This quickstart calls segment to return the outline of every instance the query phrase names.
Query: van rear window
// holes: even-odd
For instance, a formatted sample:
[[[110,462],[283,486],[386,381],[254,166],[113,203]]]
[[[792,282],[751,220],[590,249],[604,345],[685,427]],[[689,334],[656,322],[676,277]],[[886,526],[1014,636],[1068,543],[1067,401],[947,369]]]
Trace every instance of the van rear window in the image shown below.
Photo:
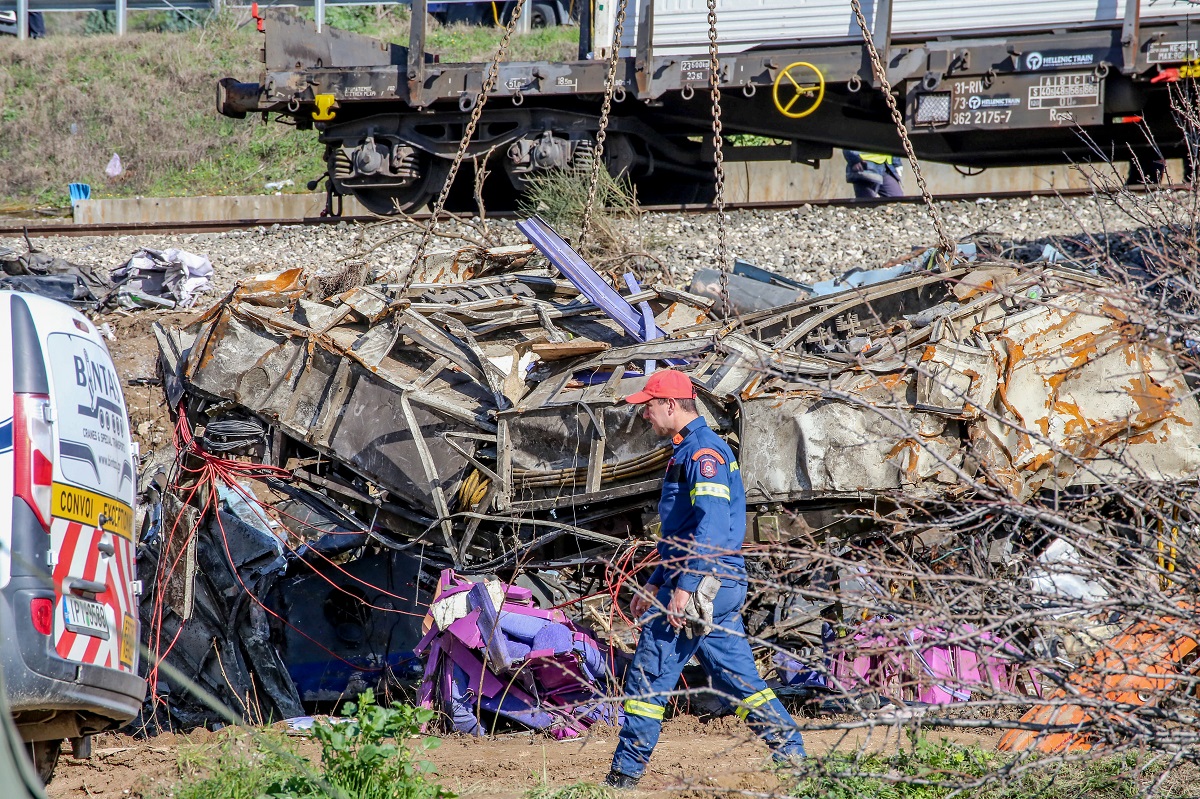
[[[134,476],[129,448],[128,419],[117,373],[106,351],[99,344],[85,337],[55,332],[48,337],[48,358],[51,370],[59,455],[55,479],[132,504],[134,492]]]

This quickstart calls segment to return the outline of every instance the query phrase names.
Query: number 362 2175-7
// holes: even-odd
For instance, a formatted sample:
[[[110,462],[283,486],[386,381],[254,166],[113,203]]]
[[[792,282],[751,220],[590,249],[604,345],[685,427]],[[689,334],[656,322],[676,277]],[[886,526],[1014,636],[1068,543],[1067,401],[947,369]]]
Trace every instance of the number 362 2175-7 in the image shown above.
[[[1006,124],[1011,120],[1012,110],[988,109],[989,110],[959,111],[954,113],[951,120],[951,125],[985,125]]]

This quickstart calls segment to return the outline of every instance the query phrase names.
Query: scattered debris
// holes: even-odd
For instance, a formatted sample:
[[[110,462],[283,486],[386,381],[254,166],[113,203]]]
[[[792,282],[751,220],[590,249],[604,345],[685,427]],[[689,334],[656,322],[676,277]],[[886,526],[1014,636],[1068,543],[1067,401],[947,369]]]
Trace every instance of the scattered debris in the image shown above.
[[[172,248],[161,251],[144,248],[138,251],[123,265],[112,271],[110,278],[117,287],[116,301],[126,308],[159,307],[190,307],[195,303],[197,294],[207,291],[211,282],[213,268],[207,257]]]
[[[592,637],[571,622],[561,610],[544,610],[533,605],[532,590],[491,580],[473,584],[448,570],[441,575],[426,623],[430,628],[416,650],[427,661],[419,696],[422,706],[440,708],[456,731],[473,735],[493,734],[499,716],[560,739],[578,737],[596,722],[618,723],[619,713],[613,703],[604,701],[616,688],[605,657]]]
[[[947,537],[934,522],[944,505],[986,495],[1021,505],[1062,490],[1085,494],[1102,483],[1186,480],[1200,468],[1200,409],[1169,349],[1145,331],[1156,329],[1112,282],[1067,265],[973,262],[979,248],[962,244],[955,263],[935,270],[931,250],[876,272],[855,270],[826,285],[792,285],[749,267],[730,286],[747,288],[736,325],[709,318],[714,302],[691,292],[625,278],[624,295],[598,275],[543,221],[519,224],[550,263],[539,265],[528,246],[430,253],[407,284],[384,279],[314,299],[298,269],[250,280],[183,329],[157,328],[167,403],[178,415],[184,476],[172,491],[195,510],[189,556],[173,518],[190,519],[178,499],[155,545],[162,568],[147,573],[143,620],[160,652],[189,617],[239,620],[175,642],[209,690],[249,684],[242,672],[218,682],[208,649],[249,670],[267,668],[275,717],[415,676],[418,652],[429,651],[425,693],[463,730],[478,733],[477,707],[566,735],[585,722],[555,715],[543,700],[548,686],[523,682],[520,697],[477,688],[508,683],[508,666],[534,642],[490,617],[497,612],[557,624],[585,618],[602,642],[627,643],[617,601],[637,548],[654,535],[661,475],[671,451],[620,397],[633,392],[657,364],[670,363],[690,375],[708,424],[736,445],[750,508],[748,544],[846,542],[926,513],[932,526],[905,539],[910,555],[953,565]],[[1026,640],[959,625],[925,625],[917,639],[881,638],[850,611],[884,603],[853,570],[831,575],[774,562],[769,550],[749,560],[753,589],[746,611],[747,631],[798,655],[775,663],[785,684],[838,688],[872,687],[901,701],[954,702],[970,692],[1016,687],[1037,696],[1037,675],[1021,664]],[[258,479],[253,493],[276,527],[237,516],[225,492],[220,514],[196,500],[229,471]],[[434,618],[422,642],[418,621],[434,591],[479,614],[471,620]],[[509,605],[484,604],[470,577],[497,574],[510,578]],[[805,660],[798,653],[828,645],[826,616],[844,621],[828,663]],[[236,517],[245,542],[217,563],[231,539],[212,530]],[[604,673],[560,666],[592,691],[603,691]],[[870,650],[898,642],[911,661],[871,660]],[[987,562],[1010,562],[1010,539],[990,541]],[[202,558],[224,577],[179,567]],[[529,660],[538,675],[563,654]],[[787,304],[755,310],[769,291]],[[175,609],[170,620],[153,615],[162,603]],[[216,579],[224,588],[180,588]],[[171,597],[195,595],[190,609]]]
[[[10,248],[0,247],[0,289],[33,293],[63,302],[84,310],[94,310],[112,289],[112,282],[98,271],[89,267],[77,265],[31,247],[26,254],[20,254]]]
[[[1184,620],[1195,612],[1189,607],[1181,607],[1179,617],[1165,616],[1155,622],[1138,621],[1100,648],[1084,663],[1068,672],[1065,683],[1049,694],[1047,704],[1035,706],[1020,719],[1026,728],[1008,730],[997,747],[1002,751],[1023,751],[1032,749],[1044,753],[1089,750],[1099,742],[1097,736],[1086,729],[1097,716],[1106,716],[1119,728],[1130,724],[1128,708],[1156,707],[1168,714],[1171,694],[1182,684],[1190,693],[1193,689],[1198,647],[1194,624]]]

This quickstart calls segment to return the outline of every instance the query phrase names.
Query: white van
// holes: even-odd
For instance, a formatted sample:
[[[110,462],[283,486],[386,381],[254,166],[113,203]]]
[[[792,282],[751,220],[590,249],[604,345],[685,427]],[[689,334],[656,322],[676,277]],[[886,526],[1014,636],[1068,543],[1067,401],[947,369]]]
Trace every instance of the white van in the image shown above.
[[[101,335],[87,318],[66,305],[31,294],[0,292],[0,371],[0,628],[7,638],[0,658],[14,719],[44,781],[49,781],[64,738],[73,738],[76,757],[90,753],[90,735],[125,724],[137,714],[145,694],[145,682],[138,674],[138,626],[133,518],[136,476],[126,410],[118,375]]]

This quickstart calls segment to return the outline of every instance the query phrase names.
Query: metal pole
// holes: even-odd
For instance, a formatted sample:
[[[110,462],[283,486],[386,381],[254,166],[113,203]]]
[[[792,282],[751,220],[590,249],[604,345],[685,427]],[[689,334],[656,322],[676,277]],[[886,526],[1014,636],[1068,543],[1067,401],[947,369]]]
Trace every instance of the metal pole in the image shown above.
[[[1126,7],[1126,13],[1123,21],[1121,42],[1123,59],[1122,70],[1123,74],[1133,74],[1137,72],[1137,61],[1139,50],[1140,14],[1140,3],[1132,0],[1127,0]],[[1190,59],[1195,57],[1191,52],[1184,57]]]
[[[575,0],[580,4],[579,26],[580,24],[578,58],[580,60],[588,60],[592,54],[592,4],[595,0]]]
[[[323,28],[325,17],[325,4],[324,0],[314,0],[314,11],[316,30],[317,33],[321,33]]]
[[[526,34],[532,32],[532,19],[534,8],[534,3],[530,0],[526,0],[520,18],[519,18],[515,32],[521,34]]]
[[[127,31],[127,0],[116,0],[115,8],[116,18],[116,32],[118,36],[124,36]]]
[[[890,64],[890,53],[893,13],[893,0],[879,0],[875,9],[875,18],[873,22],[873,37],[877,48],[884,60],[884,64]]]
[[[420,108],[426,104],[424,99],[425,79],[425,41],[427,6],[426,0],[412,0],[410,14],[410,30],[407,71],[409,102],[412,106]]]
[[[17,0],[17,14],[16,18],[17,32],[17,37],[20,41],[28,38],[29,12],[28,0]]]

